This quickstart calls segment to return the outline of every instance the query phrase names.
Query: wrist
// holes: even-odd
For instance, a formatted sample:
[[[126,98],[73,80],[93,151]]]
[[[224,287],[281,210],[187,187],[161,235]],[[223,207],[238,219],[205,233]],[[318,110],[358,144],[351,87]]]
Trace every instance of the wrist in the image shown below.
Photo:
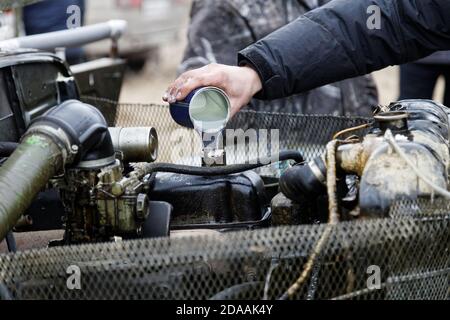
[[[245,70],[247,74],[246,78],[248,78],[250,85],[251,95],[253,96],[257,94],[258,92],[262,90],[262,82],[257,71],[250,66],[246,65],[241,67]]]

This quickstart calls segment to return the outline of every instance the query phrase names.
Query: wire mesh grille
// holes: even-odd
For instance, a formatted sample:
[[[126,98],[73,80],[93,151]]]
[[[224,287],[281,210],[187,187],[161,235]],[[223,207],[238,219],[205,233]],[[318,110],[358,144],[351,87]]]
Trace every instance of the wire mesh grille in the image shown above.
[[[400,201],[391,208],[390,218],[344,222],[334,226],[322,225],[305,225],[226,233],[210,231],[206,234],[197,236],[173,233],[169,239],[149,239],[35,250],[0,256],[0,296],[21,299],[277,299],[283,296],[294,283],[298,282],[297,290],[291,290],[288,297],[292,299],[449,299],[450,263],[450,202],[438,199],[426,200],[416,202]],[[368,119],[319,116],[306,116],[243,112],[230,123],[229,128],[279,128],[281,149],[300,149],[308,160],[321,153],[333,134],[342,129],[366,123]],[[171,144],[167,143],[173,131],[179,129],[171,120],[167,107],[155,105],[129,105],[97,100],[95,104],[102,109],[112,126],[154,126],[158,130],[161,149],[159,161],[170,161]],[[67,283],[71,278],[67,271],[74,267],[79,270],[81,290],[71,290]],[[311,267],[302,281],[297,281],[305,271],[310,261]],[[192,131],[181,129],[187,135],[196,135]]]
[[[29,299],[248,299],[278,299],[299,276],[327,226],[322,225],[274,228],[262,230],[184,238],[128,241],[124,242],[68,247],[26,252],[0,257],[0,280],[12,298]],[[449,216],[437,215],[430,219],[415,219],[411,218],[345,222],[334,227],[318,256],[309,277],[291,298],[300,299],[449,299],[449,252],[448,247],[450,231]],[[81,290],[69,290],[66,283],[68,278],[66,272],[70,266],[77,266],[81,272],[80,277]],[[371,265],[379,269],[381,282],[368,287]]]
[[[255,130],[258,134],[262,130],[267,130],[269,137],[271,130],[276,130],[278,135],[279,150],[287,150],[296,149],[301,151],[306,159],[310,160],[319,155],[325,150],[325,146],[335,133],[341,130],[367,123],[370,119],[359,117],[342,117],[322,115],[306,115],[258,112],[252,111],[241,111],[227,124],[227,129]],[[108,100],[90,97],[84,97],[85,102],[93,104],[101,110],[110,126],[122,127],[139,126],[151,126],[156,128],[160,140],[158,161],[194,165],[201,165],[202,146],[200,136],[193,130],[181,127],[172,120],[168,106],[153,104],[123,104]],[[227,164],[241,163],[257,158],[261,146],[251,145],[247,139],[245,149],[236,146],[236,141],[224,149],[234,148],[236,152],[227,152],[227,155],[235,155],[235,157],[227,157]],[[272,150],[270,136],[263,149]],[[264,139],[258,139],[259,144]]]

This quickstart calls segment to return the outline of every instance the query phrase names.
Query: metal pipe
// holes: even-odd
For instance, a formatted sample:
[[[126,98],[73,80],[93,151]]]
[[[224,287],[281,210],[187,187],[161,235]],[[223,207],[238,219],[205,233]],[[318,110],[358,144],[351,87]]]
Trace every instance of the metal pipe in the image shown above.
[[[124,161],[131,162],[152,162],[156,161],[158,150],[158,137],[155,128],[149,127],[138,127],[126,128],[114,127],[109,129],[113,144],[115,150],[122,152]]]
[[[63,167],[64,161],[63,149],[48,135],[40,133],[30,133],[25,136],[22,142],[0,169],[0,241],[5,238],[8,232],[14,228],[39,191],[43,189],[51,177],[52,177]]]
[[[2,41],[0,41],[0,49],[12,49],[29,48],[47,51],[51,51],[61,47],[78,47],[101,40],[108,39],[117,40],[123,35],[127,27],[127,22],[124,20],[111,20],[107,22],[66,30],[15,38]]]

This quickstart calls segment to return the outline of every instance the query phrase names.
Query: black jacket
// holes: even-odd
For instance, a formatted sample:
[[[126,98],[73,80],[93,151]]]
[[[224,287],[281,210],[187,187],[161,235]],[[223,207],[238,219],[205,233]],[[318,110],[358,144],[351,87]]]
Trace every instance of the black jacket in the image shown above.
[[[263,82],[263,89],[256,97],[263,99],[272,99],[287,96],[340,80],[366,74],[390,65],[400,64],[424,57],[436,51],[450,49],[450,0],[334,0],[328,4],[310,12],[240,52],[238,57],[240,65],[250,64],[257,70]],[[366,24],[370,16],[367,9],[374,4],[381,9],[381,29],[369,29]]]
[[[229,65],[235,65],[237,52],[296,19],[303,14],[329,2],[329,0],[194,0],[192,6],[190,23],[189,23],[187,44],[184,56],[178,70],[180,74],[192,69],[198,68],[213,62]],[[365,76],[345,80],[289,97],[267,101],[252,99],[248,107],[252,110],[291,113],[349,115],[367,116],[372,114],[372,107],[378,105],[377,88],[371,76]]]
[[[417,63],[423,64],[434,65],[450,65],[450,51],[439,51],[427,57],[417,61]]]

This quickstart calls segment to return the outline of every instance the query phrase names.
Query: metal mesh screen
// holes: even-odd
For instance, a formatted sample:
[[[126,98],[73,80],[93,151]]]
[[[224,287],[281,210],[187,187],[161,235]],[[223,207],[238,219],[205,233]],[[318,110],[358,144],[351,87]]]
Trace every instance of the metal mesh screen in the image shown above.
[[[308,225],[272,228],[260,230],[225,233],[206,231],[200,236],[174,232],[169,239],[149,239],[36,250],[0,256],[0,294],[6,297],[25,299],[279,299],[296,282],[296,289],[288,291],[290,299],[448,299],[450,295],[450,253],[448,245],[450,241],[450,202],[437,199],[415,202],[400,201],[391,209],[390,218],[343,222],[336,225]],[[279,129],[281,149],[300,149],[309,160],[323,151],[325,145],[336,131],[364,123],[368,119],[321,116],[306,116],[245,112],[238,115],[230,124],[230,128],[252,128]],[[158,129],[160,144],[160,161],[172,161],[170,138],[174,130],[180,130],[171,120],[167,107],[155,105],[128,105],[96,100],[96,105],[102,108],[112,126],[154,126]],[[80,271],[81,290],[71,290],[67,285],[71,265]],[[187,135],[196,135],[191,130],[181,129]]]
[[[321,154],[325,149],[326,143],[330,141],[334,134],[341,130],[367,123],[370,119],[358,117],[342,117],[322,115],[306,115],[258,112],[252,111],[240,111],[229,123],[227,129],[255,130],[259,133],[261,129],[267,130],[270,137],[270,130],[277,130],[279,146],[280,150],[296,149],[302,152],[305,158],[309,160]],[[153,104],[120,104],[111,100],[88,97],[84,97],[84,101],[92,104],[99,108],[105,116],[109,125],[118,127],[151,126],[156,128],[159,138],[159,152],[158,161],[194,165],[201,165],[200,159],[202,146],[200,136],[193,130],[181,127],[172,120],[168,106]],[[259,146],[251,145],[247,139],[245,149],[239,148],[235,143],[225,148],[235,148],[235,157],[227,157],[227,164],[240,163],[257,158]],[[266,149],[271,150],[271,142],[268,138]],[[257,139],[260,144],[262,139]],[[227,151],[227,155],[232,153]]]
[[[248,299],[278,299],[302,273],[308,260],[328,226],[321,225],[276,228],[262,230],[184,238],[129,241],[125,242],[78,246],[26,252],[0,257],[0,277],[2,285],[11,297],[23,299]],[[341,223],[333,228],[317,256],[309,275],[291,298],[300,299],[449,299],[449,261],[450,221],[447,215],[436,215],[431,218],[414,219],[410,218],[347,222]],[[66,283],[68,276],[66,272],[70,266],[79,266],[81,290],[68,290]],[[371,266],[379,269],[381,284],[375,287],[368,287]]]

